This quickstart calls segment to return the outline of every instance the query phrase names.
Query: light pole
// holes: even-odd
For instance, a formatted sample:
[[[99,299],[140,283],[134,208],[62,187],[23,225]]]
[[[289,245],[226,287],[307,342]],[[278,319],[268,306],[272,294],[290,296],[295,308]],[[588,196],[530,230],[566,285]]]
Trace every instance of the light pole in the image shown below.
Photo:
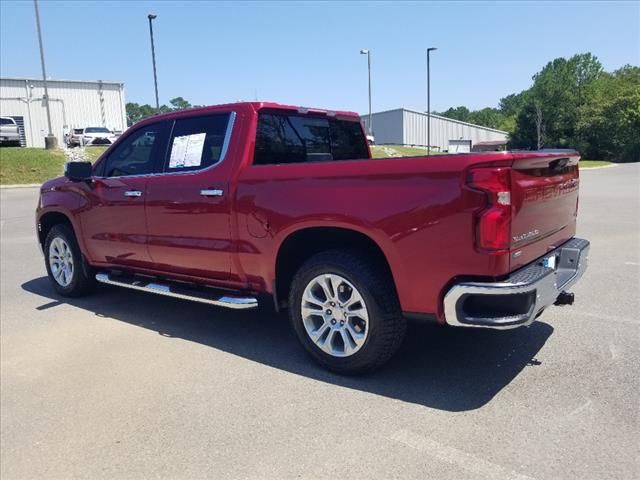
[[[369,113],[368,117],[369,119],[368,124],[369,130],[369,134],[373,137],[372,118],[372,113],[371,90],[371,55],[370,51],[366,49],[360,50],[360,54],[366,54],[368,63],[368,99]]]
[[[38,0],[34,0],[34,4],[36,20],[37,31],[39,43],[40,56],[43,81],[44,95],[48,126],[48,134],[45,138],[45,149],[53,149],[57,147],[57,138],[53,135],[48,90],[44,56],[43,45],[40,23]]]
[[[159,113],[160,108],[159,104],[158,89],[157,79],[156,64],[155,55],[154,40],[152,22],[158,16],[153,14],[148,14],[149,25],[151,44],[151,48],[153,69],[155,92],[156,108],[156,112]]]
[[[427,49],[427,155],[430,156],[430,122],[431,118],[430,107],[430,52],[438,49],[435,47],[431,47]]]

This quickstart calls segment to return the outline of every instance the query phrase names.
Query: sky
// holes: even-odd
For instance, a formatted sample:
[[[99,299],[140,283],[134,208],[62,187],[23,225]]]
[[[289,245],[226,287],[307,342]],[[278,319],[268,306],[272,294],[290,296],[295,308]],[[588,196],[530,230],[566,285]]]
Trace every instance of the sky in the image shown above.
[[[368,112],[366,56],[358,54],[363,47],[371,51],[373,112],[402,107],[422,110],[426,108],[426,47],[438,47],[431,57],[431,110],[442,111],[452,106],[464,105],[472,109],[497,106],[500,98],[530,87],[531,77],[553,58],[587,52],[595,54],[608,72],[627,64],[640,65],[640,1],[616,2],[337,2],[229,2],[125,1],[121,2],[40,0],[40,11],[48,78],[57,79],[123,81],[128,101],[154,104],[153,79],[147,13],[155,13],[154,28],[160,103],[180,95],[194,104],[213,104],[247,100],[260,100],[322,108]],[[0,0],[0,77],[41,78],[33,1]]]

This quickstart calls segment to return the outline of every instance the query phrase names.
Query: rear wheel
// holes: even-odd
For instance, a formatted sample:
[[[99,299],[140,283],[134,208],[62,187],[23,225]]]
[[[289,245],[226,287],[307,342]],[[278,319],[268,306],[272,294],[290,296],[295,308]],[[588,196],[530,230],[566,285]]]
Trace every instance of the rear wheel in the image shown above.
[[[312,257],[299,270],[294,278],[289,298],[290,318],[294,329],[300,341],[311,356],[324,367],[342,374],[355,374],[368,372],[380,366],[394,354],[402,343],[406,328],[392,282],[385,269],[376,262],[355,250],[341,250],[323,252]]]
[[[57,292],[63,296],[74,297],[80,296],[89,292],[95,284],[92,270],[84,258],[80,250],[75,236],[71,227],[65,224],[60,224],[52,227],[46,238],[44,248],[45,260],[48,276]]]

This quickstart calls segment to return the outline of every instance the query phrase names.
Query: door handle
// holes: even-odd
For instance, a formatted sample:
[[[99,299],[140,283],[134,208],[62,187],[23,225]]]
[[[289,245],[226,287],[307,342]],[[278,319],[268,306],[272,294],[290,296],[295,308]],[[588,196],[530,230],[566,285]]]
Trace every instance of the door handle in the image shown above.
[[[221,197],[224,195],[224,191],[221,189],[204,189],[200,191],[200,195],[202,196],[213,197]]]
[[[141,197],[143,192],[135,190],[130,190],[132,191],[126,191],[124,192],[124,196],[129,197]]]

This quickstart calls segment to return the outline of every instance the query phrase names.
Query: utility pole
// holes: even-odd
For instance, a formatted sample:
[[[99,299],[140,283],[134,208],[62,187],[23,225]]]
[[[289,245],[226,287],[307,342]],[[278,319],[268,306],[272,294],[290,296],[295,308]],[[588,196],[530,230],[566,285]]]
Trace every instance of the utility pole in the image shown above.
[[[430,52],[438,49],[435,47],[431,47],[427,49],[427,156],[431,155],[430,154],[430,149],[431,145],[430,138],[431,133],[430,124],[431,117],[430,108]]]
[[[371,85],[371,54],[370,50],[362,49],[359,54],[366,54],[368,63],[368,107],[369,105],[368,118],[369,134],[373,137],[372,114],[372,108]]]
[[[52,128],[51,115],[46,72],[45,65],[43,44],[41,30],[40,21],[38,0],[34,0],[34,4],[36,20],[36,24],[39,44],[40,56],[43,81],[44,94],[46,114],[47,114],[48,134],[45,138],[45,149],[55,149],[57,146],[57,138],[53,135]]]
[[[159,103],[158,88],[156,67],[155,52],[153,31],[152,22],[153,19],[157,18],[157,15],[149,14],[148,17],[150,34],[151,44],[151,48],[153,69],[155,92],[156,108],[156,112],[159,113],[160,109]]]

